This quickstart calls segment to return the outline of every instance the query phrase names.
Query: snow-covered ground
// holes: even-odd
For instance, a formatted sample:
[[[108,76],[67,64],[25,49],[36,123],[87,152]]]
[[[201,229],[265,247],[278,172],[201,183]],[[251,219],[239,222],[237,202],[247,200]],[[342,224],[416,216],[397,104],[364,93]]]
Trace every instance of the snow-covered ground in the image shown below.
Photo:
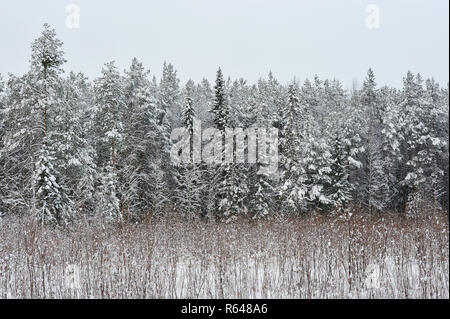
[[[27,221],[8,218],[0,221],[0,298],[449,298],[449,229],[446,215],[412,220],[401,217],[391,217],[383,219],[356,218],[346,221],[321,218],[310,218],[292,221],[275,222],[261,221],[253,223],[246,221],[228,224],[181,221],[169,218],[137,225],[126,225],[121,228],[79,225],[70,231],[44,228]]]

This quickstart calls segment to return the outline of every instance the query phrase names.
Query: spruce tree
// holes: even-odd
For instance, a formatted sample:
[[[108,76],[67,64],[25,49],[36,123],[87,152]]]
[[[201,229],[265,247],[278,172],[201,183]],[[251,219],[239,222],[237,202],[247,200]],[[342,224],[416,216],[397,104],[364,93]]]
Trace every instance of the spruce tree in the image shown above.
[[[173,129],[179,127],[180,123],[179,121],[181,114],[180,97],[179,80],[177,77],[177,73],[172,64],[164,63],[162,76],[158,87],[157,98],[157,107],[156,111],[160,114],[157,114],[158,136],[160,151],[160,159],[157,160],[162,166],[158,169],[161,169],[164,176],[163,180],[168,185],[159,188],[169,190],[169,193],[164,196],[167,198],[173,197],[176,184],[176,169],[172,164],[170,160],[170,136]],[[159,173],[153,172],[156,174],[161,174]]]
[[[306,202],[307,188],[305,184],[307,180],[305,169],[301,164],[302,148],[302,143],[304,139],[300,125],[303,119],[298,93],[298,86],[295,82],[289,85],[288,90],[288,98],[285,107],[282,122],[282,130],[280,142],[280,157],[281,175],[280,194],[282,202],[282,209],[285,214],[298,214],[306,209]]]
[[[193,103],[194,81],[188,81],[185,88],[185,107],[182,114],[182,119],[183,127],[188,137],[188,141],[185,146],[189,148],[188,161],[180,163],[180,164],[177,168],[177,188],[175,194],[175,201],[179,207],[179,211],[186,217],[191,218],[199,217],[201,213],[201,193],[203,188],[200,164],[194,161],[194,147],[198,147],[194,143],[194,138],[199,138],[199,136],[193,136],[199,133],[194,129],[195,112]]]
[[[337,134],[335,139],[334,146],[332,153],[332,158],[333,162],[331,168],[331,180],[330,197],[332,201],[334,208],[334,212],[339,214],[343,212],[352,198],[351,197],[352,186],[349,181],[349,174],[347,162],[346,158],[347,156],[346,152],[346,148],[342,141],[342,137]]]
[[[388,183],[387,164],[383,154],[382,126],[383,108],[379,100],[379,94],[376,88],[375,77],[373,71],[369,68],[362,90],[360,97],[361,103],[365,117],[365,127],[362,136],[365,149],[360,155],[362,166],[359,170],[358,183],[357,187],[358,196],[364,208],[371,214],[382,211],[385,207],[388,200],[388,195],[389,187]]]
[[[210,167],[211,171],[209,185],[210,197],[213,198],[214,206],[209,208],[215,210],[208,212],[209,216],[216,217],[227,220],[233,217],[232,206],[232,192],[230,191],[232,188],[230,177],[231,169],[231,164],[225,162],[225,130],[227,127],[229,119],[229,105],[227,99],[226,86],[221,69],[219,68],[216,75],[216,79],[214,89],[214,102],[211,112],[213,115],[213,122],[220,135],[219,144],[214,146],[219,153],[218,156],[219,163]]]

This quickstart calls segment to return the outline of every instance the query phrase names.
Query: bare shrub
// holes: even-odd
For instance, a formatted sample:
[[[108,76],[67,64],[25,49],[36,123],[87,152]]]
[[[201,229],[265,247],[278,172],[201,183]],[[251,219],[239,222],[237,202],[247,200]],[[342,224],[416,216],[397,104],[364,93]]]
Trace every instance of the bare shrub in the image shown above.
[[[282,221],[273,220],[257,221],[242,220],[228,224],[196,221],[187,222],[173,216],[162,218],[151,218],[140,224],[125,224],[119,227],[77,224],[70,231],[43,227],[31,221],[11,217],[0,220],[0,298],[449,298],[449,231],[447,215],[427,215],[412,219],[396,215],[373,217],[355,214],[348,218],[338,219],[319,215]]]

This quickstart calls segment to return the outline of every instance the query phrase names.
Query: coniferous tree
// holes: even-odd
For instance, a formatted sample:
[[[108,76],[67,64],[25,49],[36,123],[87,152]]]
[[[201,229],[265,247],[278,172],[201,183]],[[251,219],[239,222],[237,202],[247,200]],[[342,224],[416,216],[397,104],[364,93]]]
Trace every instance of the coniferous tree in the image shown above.
[[[225,153],[226,131],[230,117],[229,105],[227,100],[226,83],[225,83],[221,69],[219,68],[216,75],[216,80],[214,88],[214,102],[211,112],[213,115],[213,122],[215,127],[218,131],[220,137],[218,141],[213,141],[218,145],[214,145],[215,149],[218,153],[216,156],[218,163],[210,168],[213,171],[210,173],[209,190],[213,193],[209,196],[213,199],[213,207],[209,208],[214,210],[209,212],[210,215],[227,220],[233,218],[231,193],[230,190],[232,188],[230,176],[231,170],[231,164],[225,161]]]
[[[376,212],[380,212],[385,208],[388,198],[387,194],[389,189],[386,167],[387,163],[383,155],[383,143],[381,134],[383,113],[382,105],[379,100],[379,94],[376,88],[375,77],[373,71],[369,68],[362,90],[360,97],[361,103],[365,117],[365,123],[364,132],[362,132],[365,149],[360,155],[362,165],[359,171],[357,190],[357,196],[362,203],[364,208],[372,215]]]
[[[276,81],[270,72],[269,77],[269,81],[260,80],[257,87],[254,88],[254,99],[248,102],[250,111],[247,112],[251,117],[248,127],[253,128],[255,133],[256,155],[256,163],[251,166],[247,174],[250,181],[250,188],[251,192],[249,208],[254,218],[269,216],[275,210],[276,188],[277,177],[276,173],[269,173],[264,168],[271,161],[277,160],[269,157],[273,155],[269,148],[272,147],[278,147],[278,145],[271,145],[267,143],[267,138],[273,138],[268,131],[272,126],[276,117],[277,110],[274,101],[274,97],[272,95],[276,89]]]
[[[67,223],[71,214],[71,205],[68,198],[66,185],[62,185],[63,179],[56,167],[58,159],[55,155],[60,151],[58,130],[59,112],[62,102],[60,91],[62,80],[61,75],[63,71],[61,67],[65,62],[64,53],[61,49],[63,43],[56,38],[56,32],[45,23],[42,35],[32,43],[32,50],[30,71],[20,79],[13,78],[10,83],[12,90],[19,90],[11,95],[10,107],[6,111],[9,123],[7,124],[12,135],[6,136],[7,150],[8,156],[14,154],[9,160],[9,164],[17,156],[23,156],[19,165],[12,164],[11,170],[18,170],[19,180],[12,182],[10,190],[12,194],[17,195],[17,191],[21,192],[22,203],[18,203],[14,201],[10,203],[28,206],[32,203],[34,214],[38,220],[63,225]],[[25,152],[19,155],[18,147],[22,148]]]
[[[5,176],[4,165],[5,160],[2,156],[4,147],[3,142],[4,144],[5,126],[5,107],[4,84],[3,79],[0,73],[0,180],[3,181],[5,180]],[[6,188],[1,181],[0,184],[0,219],[4,214],[4,206],[5,190]]]
[[[442,89],[434,79],[422,80],[421,76],[407,72],[402,91],[386,86],[377,88],[373,71],[369,70],[361,89],[355,84],[351,90],[344,90],[339,80],[306,80],[300,88],[295,82],[287,86],[279,84],[272,74],[250,85],[245,79],[225,80],[219,68],[214,89],[205,78],[198,85],[189,80],[184,90],[180,91],[176,72],[171,64],[164,63],[162,79],[150,78],[149,73],[135,58],[123,77],[112,62],[106,64],[100,77],[92,83],[81,73],[72,73],[63,78],[64,53],[53,29],[45,24],[42,35],[33,42],[30,70],[19,77],[10,74],[5,87],[0,76],[0,216],[13,213],[35,216],[40,222],[63,226],[78,218],[99,218],[103,221],[143,220],[148,212],[162,216],[175,204],[176,210],[189,217],[208,216],[229,221],[246,214],[256,218],[282,213],[288,215],[314,211],[339,213],[356,206],[371,214],[389,211],[404,212],[414,215],[423,212],[448,210],[449,187],[448,126],[448,86]],[[203,128],[214,127],[219,133],[214,140],[216,163],[199,163],[192,150],[198,133],[194,126],[194,118],[201,120]],[[173,129],[181,126],[186,129],[190,150],[187,162],[177,167],[170,160],[171,141],[169,137]],[[268,159],[266,135],[272,127],[278,129],[278,152],[280,156],[278,175],[272,176],[264,170]],[[252,150],[255,162],[242,162],[241,155],[250,155]]]
[[[305,168],[307,176],[306,186],[308,190],[307,196],[310,210],[317,210],[322,211],[327,210],[332,202],[328,194],[331,184],[331,163],[332,165],[330,138],[322,129],[325,118],[322,107],[322,100],[323,90],[322,83],[316,75],[314,82],[306,80],[301,89],[301,102],[304,106],[304,131],[305,139],[302,160],[302,164]]]
[[[414,215],[429,205],[427,198],[436,198],[430,192],[430,187],[427,185],[433,185],[439,177],[444,173],[434,164],[444,148],[446,143],[437,136],[430,121],[432,108],[426,98],[423,86],[423,81],[420,75],[414,76],[410,71],[404,79],[403,100],[401,106],[404,116],[404,142],[403,147],[405,156],[406,164],[403,168],[401,179],[403,190],[405,207],[405,211],[410,214]]]
[[[345,209],[352,198],[351,199],[352,186],[349,181],[349,174],[346,156],[346,148],[342,141],[342,137],[338,134],[335,139],[334,148],[333,147],[332,158],[333,162],[331,168],[331,178],[330,197],[332,201],[334,208],[334,213],[342,213]]]
[[[198,147],[194,143],[194,138],[199,139],[200,137],[196,136],[199,132],[194,128],[195,112],[193,102],[194,85],[193,81],[188,81],[185,90],[185,107],[182,114],[182,123],[188,138],[187,145],[184,145],[189,149],[188,160],[189,161],[180,163],[177,172],[177,188],[175,194],[175,199],[179,207],[179,209],[185,217],[192,218],[199,217],[201,210],[201,194],[203,186],[201,182],[202,179],[200,167],[200,163],[197,163],[194,159],[194,152],[199,150],[194,150],[194,147]]]
[[[245,105],[249,104],[248,99],[252,97],[252,93],[247,93],[248,86],[243,78],[231,84],[229,81],[227,88],[227,94],[229,102],[228,113],[228,135],[226,134],[227,142],[229,146],[230,159],[228,165],[228,169],[229,177],[227,191],[227,200],[232,214],[231,218],[235,219],[239,216],[246,215],[249,210],[248,199],[249,188],[248,184],[249,170],[249,166],[243,158],[245,151],[245,143],[244,130],[246,126],[245,120],[246,116],[244,115],[248,109]]]
[[[101,172],[99,179],[100,187],[102,191],[99,196],[107,196],[107,198],[96,201],[99,203],[109,202],[113,206],[108,206],[108,209],[102,209],[102,214],[120,221],[124,218],[121,205],[119,204],[119,212],[116,204],[121,200],[119,192],[120,187],[118,179],[118,173],[122,167],[122,163],[119,155],[123,148],[124,131],[123,118],[123,113],[125,109],[123,86],[123,78],[122,78],[113,62],[106,63],[102,71],[102,76],[95,80],[94,92],[95,96],[94,100],[95,106],[95,123],[97,139],[96,149],[97,153],[97,164]]]
[[[64,189],[60,182],[59,173],[55,168],[53,164],[57,160],[53,155],[54,151],[48,144],[45,138],[37,160],[34,181],[35,189],[36,219],[43,224],[48,223],[61,226],[66,226],[72,218],[71,213],[70,201],[66,194],[67,191]]]
[[[85,104],[91,101],[85,100],[86,88],[86,79],[82,73],[76,74],[71,72],[67,79],[63,80],[60,91],[61,97],[61,102],[57,107],[55,114],[54,129],[54,138],[53,147],[55,150],[56,161],[54,165],[56,170],[60,173],[60,184],[65,187],[68,196],[71,200],[73,204],[72,210],[77,214],[92,215],[94,208],[94,199],[96,172],[95,158],[96,156],[95,151],[84,131],[85,127],[82,122],[85,120],[84,116]]]
[[[282,133],[280,143],[281,152],[280,157],[282,173],[280,188],[280,193],[283,203],[283,211],[287,214],[295,214],[304,211],[307,205],[306,200],[307,190],[306,183],[307,179],[305,170],[301,163],[302,153],[302,144],[304,140],[303,132],[300,126],[303,119],[298,93],[298,86],[296,82],[288,86],[288,99],[286,104],[282,121]]]
[[[124,136],[123,147],[120,154],[121,162],[122,162],[119,174],[120,184],[120,192],[122,197],[123,209],[126,218],[142,219],[151,208],[151,189],[153,181],[150,176],[152,168],[151,165],[155,156],[158,131],[157,129],[155,112],[156,108],[156,101],[149,77],[149,73],[138,60],[134,57],[129,71],[126,71],[124,94],[125,105],[124,114]]]
[[[164,197],[169,198],[173,196],[173,190],[176,186],[176,168],[170,160],[170,139],[171,131],[180,125],[179,119],[181,115],[180,98],[179,80],[177,77],[177,73],[172,64],[164,63],[162,76],[158,87],[157,110],[159,112],[157,121],[159,137],[158,138],[160,146],[160,159],[157,161],[163,166],[159,167],[162,171],[164,176],[164,181],[168,184],[165,186],[161,185],[160,189],[165,189],[170,192]]]
[[[96,195],[96,212],[106,221],[114,223],[117,222],[121,223],[124,219],[117,192],[118,186],[118,178],[116,170],[112,165],[112,163],[107,163],[105,167],[102,168],[99,179],[99,184],[98,189]]]

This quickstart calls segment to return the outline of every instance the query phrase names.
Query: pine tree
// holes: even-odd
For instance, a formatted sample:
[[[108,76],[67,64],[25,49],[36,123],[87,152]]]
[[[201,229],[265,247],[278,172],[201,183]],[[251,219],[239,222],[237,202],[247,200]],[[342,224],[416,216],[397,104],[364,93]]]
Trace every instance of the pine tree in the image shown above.
[[[113,62],[106,63],[102,71],[102,76],[95,80],[94,93],[95,115],[94,113],[97,139],[96,151],[97,153],[97,164],[101,170],[100,183],[102,190],[101,194],[107,197],[98,201],[103,203],[110,202],[101,213],[112,218],[118,217],[117,221],[121,221],[123,216],[121,204],[117,213],[116,202],[120,203],[120,196],[119,191],[120,187],[117,175],[123,164],[118,157],[123,147],[124,132],[123,117],[125,106],[123,90],[123,80]],[[113,211],[105,211],[105,209],[110,209]]]
[[[151,203],[150,188],[153,181],[150,179],[151,169],[151,161],[154,160],[154,154],[157,148],[156,144],[158,132],[157,130],[156,119],[154,112],[156,108],[156,99],[149,78],[149,73],[138,60],[134,57],[129,71],[126,71],[124,94],[125,105],[124,112],[124,136],[123,147],[120,153],[121,162],[121,166],[119,174],[120,184],[120,192],[122,196],[123,210],[126,218],[142,219],[151,207]]]
[[[117,153],[123,138],[123,114],[125,106],[123,92],[123,81],[113,61],[105,64],[102,70],[102,76],[95,80],[94,92],[95,96],[94,100],[95,106],[96,127],[99,140],[97,146],[98,163],[101,166],[111,165],[112,169],[116,169],[118,164],[116,160]]]
[[[32,136],[38,146],[32,148],[32,153],[29,153],[30,157],[36,159],[33,177],[31,183],[36,192],[34,205],[36,210],[36,216],[40,221],[55,223],[65,226],[71,217],[71,204],[68,198],[67,189],[63,183],[63,178],[57,168],[58,160],[57,156],[59,150],[57,142],[59,138],[58,129],[58,113],[62,101],[60,93],[62,80],[60,75],[64,72],[61,67],[65,62],[64,53],[61,49],[63,43],[56,38],[56,32],[45,23],[42,35],[32,43],[31,67],[29,73],[20,79],[17,84],[28,93],[21,92],[17,97],[24,100],[17,101],[22,109],[25,104],[32,109],[26,110],[25,114],[29,112],[36,113],[28,121],[28,129],[33,130],[33,134],[37,134],[41,136]],[[13,139],[25,138],[28,134],[20,130],[18,136],[13,134]],[[15,126],[20,123],[10,123]]]

